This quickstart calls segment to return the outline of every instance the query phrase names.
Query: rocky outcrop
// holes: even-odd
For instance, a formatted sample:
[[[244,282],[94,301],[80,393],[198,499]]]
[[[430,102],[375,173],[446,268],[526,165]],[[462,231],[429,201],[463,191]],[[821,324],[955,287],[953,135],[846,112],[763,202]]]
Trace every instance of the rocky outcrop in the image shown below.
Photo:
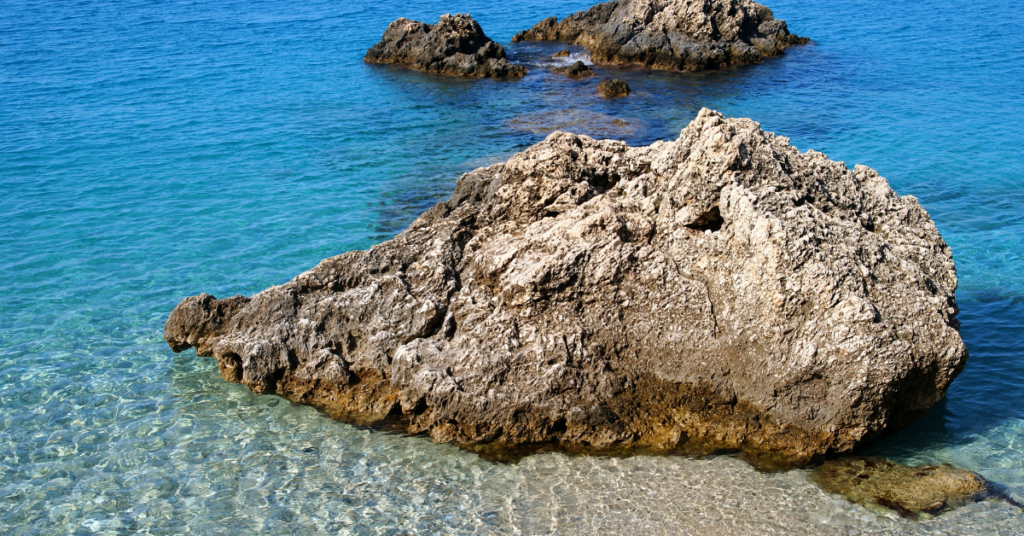
[[[567,66],[554,68],[552,71],[565,74],[571,78],[581,78],[590,77],[594,75],[593,71],[586,64],[581,61],[577,61]]]
[[[487,37],[477,22],[465,14],[449,15],[441,15],[439,22],[433,25],[401,18],[390,24],[381,40],[367,52],[364,61],[371,63],[405,65],[414,69],[438,74],[468,77],[522,77],[526,72],[523,67],[512,64],[507,60],[504,48]]]
[[[638,147],[558,132],[505,162],[464,174],[450,199],[428,210],[392,240],[325,260],[289,282],[248,297],[218,299],[204,294],[184,299],[167,318],[164,336],[175,352],[195,346],[198,355],[215,357],[225,380],[242,383],[257,393],[273,393],[358,423],[387,422],[400,429],[476,449],[547,443],[590,451],[641,448],[651,451],[734,449],[804,461],[823,453],[843,452],[920,417],[942,397],[968,355],[958,332],[955,270],[950,251],[916,198],[897,196],[881,176],[864,166],[852,170],[812,150],[801,154],[784,138],[762,131],[757,123],[702,110],[676,141]]]
[[[594,63],[615,64],[639,64],[657,69],[695,71],[720,68],[730,65],[757,63],[765,57],[780,55],[789,46],[806,43],[808,39],[790,34],[785,21],[775,19],[770,9],[750,0],[622,0],[602,3],[567,17],[560,22],[553,16],[512,37],[514,42],[536,40],[559,41],[573,43],[589,48]]]
[[[605,79],[600,82],[598,86],[598,91],[601,96],[607,98],[627,97],[631,92],[627,82],[620,79]]]
[[[970,471],[947,464],[933,465],[907,466],[878,458],[849,457],[827,462],[811,473],[811,479],[830,492],[842,495],[849,500],[879,512],[891,510],[904,517],[914,519],[930,518],[943,512],[996,494],[984,478]]]

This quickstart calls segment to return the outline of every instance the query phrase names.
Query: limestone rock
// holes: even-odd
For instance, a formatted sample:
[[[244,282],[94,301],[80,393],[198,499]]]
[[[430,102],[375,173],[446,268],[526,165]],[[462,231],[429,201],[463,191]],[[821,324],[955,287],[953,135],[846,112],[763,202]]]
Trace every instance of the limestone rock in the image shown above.
[[[631,89],[626,82],[620,79],[607,79],[601,81],[598,86],[599,93],[602,97],[609,98],[625,97],[631,93]]]
[[[902,516],[913,519],[929,518],[942,512],[979,500],[990,494],[989,485],[980,475],[948,464],[934,465],[908,466],[877,458],[849,457],[827,462],[813,472],[810,478],[829,492],[842,495],[848,499],[876,511],[893,510]]]
[[[390,24],[381,40],[367,52],[364,61],[373,63],[406,65],[414,69],[438,74],[468,77],[522,77],[526,72],[523,67],[512,64],[507,60],[504,48],[487,37],[477,22],[465,14],[449,15],[441,15],[439,22],[433,25],[401,18]]]
[[[552,443],[568,449],[595,451],[639,448],[667,452],[691,449],[739,449],[803,462],[828,452],[845,452],[889,430],[911,423],[940,400],[968,356],[958,331],[955,269],[950,250],[914,197],[899,197],[875,171],[859,165],[853,170],[814,151],[800,153],[784,138],[762,131],[757,123],[702,110],[676,141],[638,147],[559,132],[503,162],[461,176],[451,198],[427,211],[395,238],[368,249],[330,257],[289,282],[250,296],[218,300],[205,294],[184,299],[168,317],[164,335],[175,352],[194,346],[198,355],[215,357],[225,380],[243,383],[257,393],[273,393],[358,423],[379,422],[471,448]]]
[[[586,64],[581,61],[577,61],[569,65],[553,69],[554,72],[564,73],[571,78],[579,78],[590,77],[594,75],[593,71]]]
[[[553,16],[513,36],[513,42],[536,40],[560,41],[578,44],[590,49],[592,61],[601,64],[639,64],[657,69],[695,71],[721,68],[729,65],[757,63],[764,57],[780,55],[789,46],[806,43],[808,39],[790,34],[785,21],[775,19],[770,9],[750,0],[621,0],[602,3],[567,17],[560,22]]]

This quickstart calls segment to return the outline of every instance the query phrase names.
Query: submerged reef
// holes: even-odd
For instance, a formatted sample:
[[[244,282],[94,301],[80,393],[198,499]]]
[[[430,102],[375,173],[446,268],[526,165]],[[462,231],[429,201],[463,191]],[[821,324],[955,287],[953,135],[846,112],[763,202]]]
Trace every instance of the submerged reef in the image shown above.
[[[431,208],[396,237],[366,250],[331,257],[286,283],[253,295],[220,299],[204,294],[184,299],[169,316],[163,334],[173,350],[215,357],[224,380],[241,383],[257,393],[273,393],[359,424],[389,423],[393,428],[480,451],[543,444],[590,452],[641,449],[647,452],[736,450],[803,463],[826,454],[845,452],[920,417],[940,399],[964,365],[968,354],[958,332],[955,267],[948,247],[915,197],[899,197],[875,171],[861,165],[852,170],[814,150],[803,153],[749,119],[728,119],[706,108],[672,141],[641,147],[558,132],[504,162],[462,175],[450,199]]]
[[[667,70],[698,71],[759,62],[766,57],[780,55],[789,46],[807,43],[808,39],[790,34],[785,21],[776,20],[769,8],[749,0],[623,0],[602,3],[567,17],[560,22],[553,16],[513,36],[513,42],[530,41],[561,41],[583,46],[590,50],[592,61],[602,64],[638,65]]]
[[[904,517],[917,520],[930,518],[943,512],[994,495],[998,496],[987,481],[976,473],[947,464],[908,466],[877,458],[848,457],[827,462],[811,473],[811,480],[830,492],[842,495],[849,500],[880,513],[891,510]]]
[[[434,25],[401,18],[390,24],[381,40],[367,52],[364,61],[371,63],[404,65],[417,70],[438,74],[468,77],[522,77],[526,72],[525,68],[509,62],[503,47],[486,36],[478,23],[467,14],[445,15]]]

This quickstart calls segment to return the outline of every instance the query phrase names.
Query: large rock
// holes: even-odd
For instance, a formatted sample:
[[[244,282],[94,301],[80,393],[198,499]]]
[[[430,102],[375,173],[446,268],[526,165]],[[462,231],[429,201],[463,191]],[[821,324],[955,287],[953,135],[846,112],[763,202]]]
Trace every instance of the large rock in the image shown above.
[[[215,357],[225,380],[243,383],[257,393],[274,393],[362,424],[385,421],[407,431],[477,449],[543,443],[595,451],[637,447],[666,452],[682,449],[738,449],[803,461],[824,453],[845,451],[920,417],[942,397],[968,355],[959,335],[954,294],[957,282],[950,251],[916,198],[896,196],[884,178],[863,165],[851,170],[815,151],[800,153],[786,139],[762,131],[757,123],[702,110],[677,141],[638,147],[558,132],[505,162],[464,174],[450,199],[431,208],[391,241],[327,259],[289,282],[254,295],[219,300],[204,294],[184,299],[166,320],[165,337],[175,352],[194,346],[199,355]]]
[[[401,18],[390,24],[381,40],[367,52],[364,61],[373,63],[406,65],[414,69],[438,74],[471,77],[521,77],[526,73],[525,69],[508,61],[503,47],[486,36],[479,24],[468,15],[463,14],[451,15],[441,15],[439,22],[433,25]]]
[[[722,68],[728,65],[756,63],[765,57],[779,55],[789,46],[806,43],[807,39],[789,33],[785,21],[775,19],[769,8],[749,0],[622,0],[602,3],[567,17],[560,22],[553,16],[512,37],[513,41],[544,40],[576,43],[589,49],[594,62],[610,64],[639,64],[658,69],[694,71]]]

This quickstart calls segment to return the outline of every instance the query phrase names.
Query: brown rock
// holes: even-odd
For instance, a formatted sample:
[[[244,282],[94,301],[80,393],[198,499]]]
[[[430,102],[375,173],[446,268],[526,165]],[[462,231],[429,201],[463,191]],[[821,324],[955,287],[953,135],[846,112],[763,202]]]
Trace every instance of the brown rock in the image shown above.
[[[602,3],[558,21],[553,16],[512,37],[514,42],[536,40],[560,41],[578,44],[589,49],[594,62],[600,64],[639,64],[657,69],[695,71],[720,68],[730,65],[756,63],[765,57],[779,55],[789,46],[806,43],[808,39],[790,34],[784,21],[774,19],[771,10],[750,0],[623,0]]]
[[[552,69],[555,72],[564,73],[571,78],[579,78],[590,77],[594,75],[593,71],[586,64],[581,61],[577,61],[569,65]]]
[[[193,345],[199,355],[215,357],[226,380],[241,382],[257,393],[274,393],[360,423],[388,421],[400,429],[473,448],[553,443],[567,449],[660,451],[734,449],[804,461],[827,452],[844,452],[923,415],[944,393],[968,357],[958,332],[954,292],[957,282],[951,253],[917,199],[897,196],[882,177],[862,165],[852,171],[814,151],[800,153],[783,138],[762,131],[757,123],[702,110],[677,141],[638,147],[558,132],[505,162],[464,174],[450,199],[431,208],[391,241],[327,259],[289,282],[254,295],[218,300],[204,294],[184,299],[167,319],[164,336],[176,352]]]
[[[611,98],[623,97],[628,96],[631,92],[630,88],[625,81],[618,79],[607,79],[601,81],[598,86],[599,93],[602,97]]]
[[[525,68],[510,63],[502,46],[487,37],[477,22],[468,15],[461,14],[451,15],[441,15],[438,24],[432,25],[400,18],[389,25],[382,39],[367,52],[364,61],[373,63],[405,65],[414,69],[438,74],[468,77],[522,77],[526,72]]]
[[[569,57],[571,53],[569,49],[564,49],[552,55],[552,58],[556,58]]]
[[[877,511],[885,509],[894,510],[902,516],[913,519],[927,518],[985,497],[989,494],[989,485],[980,475],[948,464],[908,466],[877,458],[850,457],[827,462],[813,472],[810,478],[829,492],[842,495],[849,500]]]

